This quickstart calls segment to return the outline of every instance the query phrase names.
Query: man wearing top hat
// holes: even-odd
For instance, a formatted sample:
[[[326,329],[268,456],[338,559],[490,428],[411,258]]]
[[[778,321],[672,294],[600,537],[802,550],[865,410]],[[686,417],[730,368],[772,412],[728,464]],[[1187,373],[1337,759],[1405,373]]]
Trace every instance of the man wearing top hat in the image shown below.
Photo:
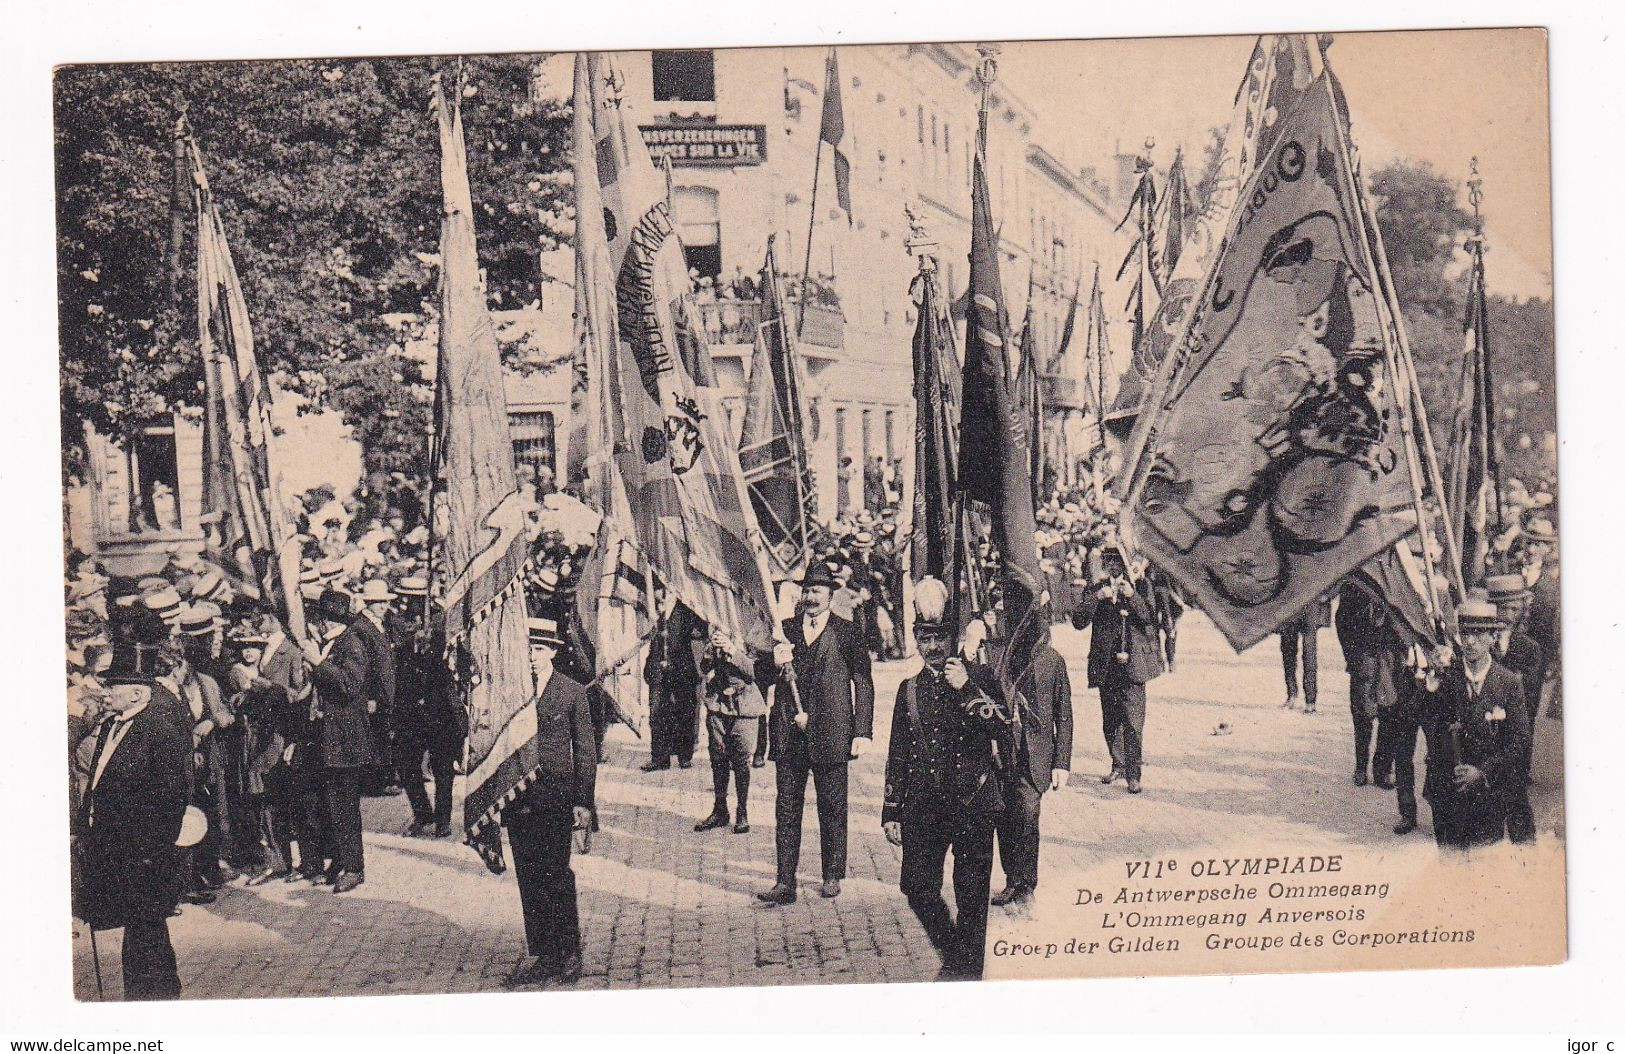
[[[1463,656],[1437,676],[1437,687],[1421,701],[1421,726],[1428,744],[1424,795],[1431,805],[1436,839],[1441,847],[1463,849],[1495,843],[1506,838],[1508,817],[1524,793],[1524,754],[1529,733],[1522,683],[1518,675],[1495,662],[1494,648],[1500,629],[1498,612],[1489,602],[1470,598],[1457,610]]]
[[[822,872],[821,896],[836,897],[846,873],[848,764],[872,742],[874,693],[869,654],[854,625],[830,611],[830,598],[837,581],[826,569],[815,564],[802,582],[801,616],[782,623],[786,642],[776,647],[774,657],[782,672],[770,712],[770,759],[776,762],[777,882],[757,897],[770,905],[795,902],[806,786],[810,776],[814,784],[819,826]]]
[[[107,673],[109,688],[104,701],[105,717],[97,728],[88,784],[74,824],[75,851],[80,873],[74,912],[93,929],[123,928],[122,965],[126,1000],[177,999],[181,989],[167,921],[182,893],[183,882],[178,839],[191,792],[192,744],[187,724],[179,718],[179,702],[153,683],[134,649],[122,649]]]
[[[1002,805],[993,749],[1006,723],[1002,704],[973,684],[965,660],[952,655],[951,628],[944,623],[948,591],[940,581],[927,577],[916,586],[914,635],[925,666],[900,686],[892,717],[881,822],[887,840],[903,849],[900,888],[943,961],[942,979],[975,979],[981,976],[993,854],[994,828]],[[952,881],[958,918],[952,916],[942,895],[946,856],[953,852]]]
[[[1145,578],[1131,576],[1120,542],[1110,538],[1102,542],[1092,573],[1092,581],[1078,600],[1072,618],[1074,628],[1091,627],[1087,683],[1100,691],[1104,735],[1112,761],[1111,771],[1100,779],[1107,785],[1122,777],[1130,794],[1141,793],[1141,760],[1147,683],[1164,672],[1153,595]]]
[[[572,831],[589,829],[594,805],[598,744],[586,688],[554,667],[554,659],[562,641],[556,620],[533,616],[528,621],[530,652],[535,688],[536,741],[538,764],[533,780],[501,811],[519,891],[528,951],[535,960],[507,978],[512,987],[553,979],[572,984],[581,975],[580,926],[575,877],[571,868]]]
[[[394,595],[383,582],[375,582],[360,595],[365,606],[360,614],[350,617],[350,597],[333,589],[324,592],[316,607],[319,634],[330,625],[348,622],[347,627],[324,647],[308,641],[301,647],[316,689],[327,820],[333,859],[326,876],[333,884],[335,893],[349,892],[365,881],[360,803],[363,768],[372,761],[372,747],[368,727],[369,708],[391,701],[394,693],[394,665],[381,624]]]

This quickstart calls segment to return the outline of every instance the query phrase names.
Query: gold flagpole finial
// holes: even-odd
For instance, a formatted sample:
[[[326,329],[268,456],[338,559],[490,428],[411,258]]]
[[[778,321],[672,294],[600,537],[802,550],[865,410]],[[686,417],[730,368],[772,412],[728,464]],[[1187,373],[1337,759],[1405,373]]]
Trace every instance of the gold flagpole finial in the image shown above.
[[[1473,213],[1474,233],[1468,240],[1466,247],[1471,250],[1476,247],[1483,250],[1483,218],[1481,213],[1482,191],[1483,181],[1479,172],[1479,159],[1474,155],[1470,160],[1470,174],[1467,184],[1469,189],[1468,198]]]
[[[939,244],[929,233],[925,225],[925,220],[917,203],[904,203],[903,209],[909,225],[910,231],[904,242],[907,253],[918,260],[920,273],[932,273],[936,268],[934,256]]]

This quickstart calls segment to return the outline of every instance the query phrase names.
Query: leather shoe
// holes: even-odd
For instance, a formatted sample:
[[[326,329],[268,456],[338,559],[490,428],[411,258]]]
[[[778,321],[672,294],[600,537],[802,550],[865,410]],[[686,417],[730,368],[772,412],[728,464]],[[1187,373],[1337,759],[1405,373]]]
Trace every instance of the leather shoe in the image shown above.
[[[436,824],[434,831],[434,837],[439,838],[445,838],[450,837],[452,833],[452,829],[450,823],[444,824]]]
[[[687,770],[693,768],[693,761],[691,760],[679,760],[678,764],[680,769]]]
[[[1136,795],[1141,794],[1142,788],[1139,779],[1131,778],[1127,780],[1126,788],[1128,793]]]
[[[194,905],[206,905],[214,903],[217,899],[214,893],[204,890],[193,890],[182,895],[181,900],[186,903]]]
[[[694,832],[701,832],[728,826],[730,821],[727,812],[713,811],[709,816],[694,825]]]
[[[791,886],[780,883],[774,885],[771,889],[757,893],[756,898],[762,902],[777,905],[786,905],[794,903],[797,897],[796,890]]]
[[[752,763],[752,768],[764,768],[767,762],[765,758],[753,758]]]
[[[742,812],[737,815],[732,831],[736,834],[744,834],[750,832],[750,825],[747,816]]]
[[[284,878],[284,882],[308,881],[313,882],[318,880],[321,874],[319,870],[301,868],[291,872]]]
[[[669,761],[659,761],[651,760],[639,766],[639,771],[646,772],[664,771],[669,769],[670,765]]]
[[[407,837],[418,838],[429,837],[432,827],[432,821],[424,820],[419,820],[411,823],[405,833]]]
[[[355,889],[365,881],[363,874],[357,872],[341,871],[335,881],[333,890],[334,894],[342,894]]]
[[[558,964],[540,959],[536,959],[528,964],[517,968],[506,976],[503,981],[504,987],[513,988],[544,983],[554,978],[558,973]]]
[[[1364,786],[1368,784],[1369,780],[1367,771],[1363,768],[1355,770],[1353,777],[1353,783],[1357,786]]]
[[[1418,825],[1415,819],[1411,818],[1404,818],[1400,823],[1394,826],[1393,830],[1395,835],[1406,835],[1417,829]]]
[[[561,984],[572,984],[580,980],[583,970],[581,955],[573,952],[566,955],[561,962],[558,970],[557,979]]]
[[[1006,906],[1019,898],[1021,892],[1019,887],[1007,884],[1003,889],[991,896],[990,903],[994,906]]]
[[[823,882],[819,890],[821,896],[827,899],[831,899],[840,896],[841,888],[839,880],[830,879]]]
[[[1374,785],[1383,789],[1391,789],[1395,788],[1396,784],[1395,780],[1391,777],[1378,777],[1373,780]]]
[[[1122,777],[1123,773],[1121,769],[1114,766],[1109,773],[1100,777],[1100,782],[1104,785],[1110,785],[1116,780]]]

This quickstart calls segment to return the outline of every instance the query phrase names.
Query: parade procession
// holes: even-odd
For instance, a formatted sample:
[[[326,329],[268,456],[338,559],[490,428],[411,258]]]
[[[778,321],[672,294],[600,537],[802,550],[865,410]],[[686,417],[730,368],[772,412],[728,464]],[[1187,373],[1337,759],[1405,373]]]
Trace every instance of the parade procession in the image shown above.
[[[1497,185],[1471,156],[1361,163],[1364,102],[1338,68],[1380,51],[1382,34],[1233,37],[1204,150],[1158,150],[1146,127],[1087,130],[1143,145],[1086,168],[1053,143],[1086,136],[1043,116],[1025,60],[1091,62],[1084,43],[879,46],[62,68],[57,93],[69,793],[76,996],[86,1000],[984,979],[1000,954],[1085,895],[1084,868],[1162,856],[1365,853],[1364,877],[1445,865],[1456,882],[1563,845],[1559,517],[1550,293],[1514,299],[1496,277]]]

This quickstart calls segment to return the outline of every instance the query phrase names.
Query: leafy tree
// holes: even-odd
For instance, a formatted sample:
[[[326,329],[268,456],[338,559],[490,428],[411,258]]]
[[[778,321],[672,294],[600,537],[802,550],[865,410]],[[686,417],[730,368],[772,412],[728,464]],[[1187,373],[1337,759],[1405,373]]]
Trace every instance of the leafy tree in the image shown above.
[[[191,294],[191,204],[181,200],[184,238],[174,296],[169,267],[175,119],[183,109],[201,151],[242,279],[262,365],[315,409],[339,409],[361,440],[368,469],[405,467],[419,456],[428,421],[421,369],[400,353],[401,319],[432,316],[441,203],[437,133],[427,110],[432,75],[457,76],[459,59],[403,58],[66,67],[55,83],[59,305],[65,469],[76,470],[82,421],[113,437],[127,436],[155,415],[198,401],[201,386]],[[494,308],[520,307],[536,298],[538,252],[555,248],[567,226],[571,197],[567,174],[568,108],[533,90],[538,55],[498,55],[464,60],[463,108],[481,258]]]

